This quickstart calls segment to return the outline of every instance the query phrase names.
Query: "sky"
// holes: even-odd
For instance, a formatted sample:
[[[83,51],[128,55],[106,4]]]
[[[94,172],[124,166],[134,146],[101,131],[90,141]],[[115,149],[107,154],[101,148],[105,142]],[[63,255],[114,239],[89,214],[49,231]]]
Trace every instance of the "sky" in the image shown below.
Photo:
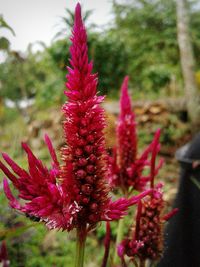
[[[74,10],[77,0],[0,0],[0,12],[4,17],[5,21],[15,30],[16,36],[12,36],[10,32],[6,30],[0,31],[0,35],[2,34],[8,38],[11,44],[11,49],[19,51],[25,51],[29,43],[33,43],[37,41],[42,41],[48,45],[57,32],[62,28],[63,24],[58,25],[61,21],[59,17],[65,15],[65,7]],[[111,0],[78,0],[82,4],[83,11],[88,10],[94,10],[88,22],[94,23],[101,27],[111,21]]]

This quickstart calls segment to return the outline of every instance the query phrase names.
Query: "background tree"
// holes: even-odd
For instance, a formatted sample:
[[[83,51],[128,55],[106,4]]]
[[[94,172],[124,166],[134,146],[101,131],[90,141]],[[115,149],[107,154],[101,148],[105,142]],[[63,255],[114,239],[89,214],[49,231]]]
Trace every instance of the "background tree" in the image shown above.
[[[200,113],[200,96],[195,79],[195,61],[193,51],[192,43],[190,35],[189,24],[189,14],[188,10],[189,6],[186,0],[176,0],[177,10],[177,22],[178,36],[178,40],[180,52],[180,57],[183,77],[185,90],[185,94],[187,101],[187,106],[188,114],[191,120],[193,127],[198,128],[200,127],[200,121],[199,123]]]
[[[131,0],[127,1],[113,1],[113,6],[114,22],[112,26],[111,33],[123,42],[128,49],[129,53],[129,59],[127,63],[127,71],[130,75],[132,87],[141,91],[148,91],[161,93],[161,89],[168,89],[171,85],[175,85],[176,94],[183,94],[182,85],[182,77],[179,50],[177,38],[176,15],[176,2],[173,0],[164,1],[166,0]],[[200,26],[199,5],[195,5],[197,1],[190,2],[191,10],[191,28],[192,44],[195,48],[194,52],[195,56],[198,60],[197,68],[200,68],[200,37],[199,30]]]
[[[149,1],[139,0],[132,0],[130,1],[123,1],[119,3],[114,0],[113,7],[114,15],[115,19],[113,27],[113,34],[124,41],[124,43],[129,49],[130,54],[128,64],[127,63],[128,71],[132,78],[131,80],[134,87],[144,90],[154,90],[158,91],[162,88],[168,85],[172,77],[172,74],[176,76],[176,80],[180,78],[178,47],[176,35],[176,23],[175,4],[173,0],[153,0]]]
[[[3,99],[7,99],[12,100],[19,111],[22,112],[20,105],[20,101],[23,100],[27,101],[28,99],[33,98],[42,105],[45,103],[46,107],[51,101],[51,104],[55,102],[55,100],[59,100],[62,93],[63,84],[61,74],[57,67],[53,63],[49,54],[46,50],[35,53],[32,50],[30,46],[24,55],[21,54],[15,51],[10,52],[8,56],[4,62],[0,64],[0,78],[1,82],[0,87],[0,95]]]

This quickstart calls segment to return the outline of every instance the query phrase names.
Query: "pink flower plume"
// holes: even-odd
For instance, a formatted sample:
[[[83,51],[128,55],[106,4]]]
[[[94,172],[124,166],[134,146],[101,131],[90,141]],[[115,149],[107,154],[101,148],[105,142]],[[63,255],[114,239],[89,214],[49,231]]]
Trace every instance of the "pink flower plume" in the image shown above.
[[[0,162],[0,167],[5,174],[12,182],[20,194],[15,198],[12,194],[9,186],[7,180],[4,181],[4,189],[11,206],[30,216],[34,216],[39,220],[43,222],[50,228],[56,228],[69,231],[75,228],[80,228],[84,225],[89,229],[93,228],[98,222],[102,221],[117,220],[124,216],[130,206],[135,204],[141,197],[140,195],[129,199],[120,199],[112,202],[109,194],[110,188],[107,183],[108,171],[108,167],[104,136],[105,120],[104,110],[100,105],[104,98],[97,95],[97,75],[92,72],[93,66],[88,57],[87,37],[86,30],[81,17],[81,8],[79,3],[76,7],[74,25],[72,32],[70,52],[71,56],[67,74],[66,93],[68,99],[62,108],[64,116],[63,128],[65,143],[61,150],[61,158],[62,162],[60,165],[51,141],[49,137],[45,134],[45,142],[48,148],[52,162],[52,167],[48,168],[41,160],[36,157],[26,143],[22,143],[22,146],[27,155],[28,165],[28,170],[25,170],[16,164],[7,154],[3,154],[3,157],[8,166],[4,163]],[[119,128],[120,136],[121,136],[127,124],[131,133],[134,129],[135,125],[133,113],[125,115],[125,120]],[[129,100],[126,91],[128,78],[126,78],[124,84],[124,106],[128,107]],[[135,141],[132,137],[130,145],[131,157],[135,157]],[[125,160],[129,166],[130,159],[126,152],[120,156],[123,162],[122,155],[126,156]],[[127,140],[122,140],[123,145],[126,146]],[[22,205],[19,199],[23,200]]]

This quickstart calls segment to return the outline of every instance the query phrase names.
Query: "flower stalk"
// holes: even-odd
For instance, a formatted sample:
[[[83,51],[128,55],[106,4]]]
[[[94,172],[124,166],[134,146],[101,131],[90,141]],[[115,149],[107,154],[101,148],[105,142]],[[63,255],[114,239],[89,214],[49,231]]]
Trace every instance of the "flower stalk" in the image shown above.
[[[106,267],[108,262],[109,255],[110,249],[111,236],[111,232],[110,223],[108,222],[106,222],[106,234],[104,242],[105,250],[103,261],[101,267]]]
[[[116,243],[115,250],[114,259],[114,263],[117,263],[119,258],[117,251],[117,247],[119,243],[120,244],[123,238],[124,230],[123,232],[124,226],[124,219],[120,219],[122,220],[119,220],[117,232]]]
[[[79,228],[77,228],[77,232],[76,247],[76,252],[75,263],[75,267],[83,267],[84,261],[85,246],[87,234],[86,229],[86,225],[83,226]]]

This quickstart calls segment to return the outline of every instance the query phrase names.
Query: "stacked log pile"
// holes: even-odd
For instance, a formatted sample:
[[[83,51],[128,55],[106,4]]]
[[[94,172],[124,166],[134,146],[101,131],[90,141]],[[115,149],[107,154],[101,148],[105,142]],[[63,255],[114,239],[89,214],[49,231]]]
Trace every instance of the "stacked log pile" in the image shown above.
[[[185,112],[184,100],[178,101],[172,100],[168,101],[157,101],[153,102],[149,101],[140,101],[134,102],[134,111],[136,115],[136,119],[138,126],[138,133],[146,137],[146,143],[149,143],[155,130],[159,127],[163,130],[163,137],[162,142],[164,143],[163,150],[163,154],[168,154],[169,152],[165,151],[165,144],[174,146],[171,152],[173,154],[176,148],[184,143],[190,136],[190,132],[187,124],[179,119],[179,115]],[[43,138],[45,133],[48,133],[57,149],[64,143],[62,128],[62,123],[63,117],[61,112],[54,109],[50,109],[48,114],[49,114],[48,118],[42,120],[42,119],[33,120],[29,125],[27,139],[31,146],[37,150],[44,146]],[[105,133],[106,133],[106,140],[108,148],[112,147],[115,143],[115,131],[116,121],[119,111],[118,102],[107,102],[103,105],[106,110],[107,126]]]

